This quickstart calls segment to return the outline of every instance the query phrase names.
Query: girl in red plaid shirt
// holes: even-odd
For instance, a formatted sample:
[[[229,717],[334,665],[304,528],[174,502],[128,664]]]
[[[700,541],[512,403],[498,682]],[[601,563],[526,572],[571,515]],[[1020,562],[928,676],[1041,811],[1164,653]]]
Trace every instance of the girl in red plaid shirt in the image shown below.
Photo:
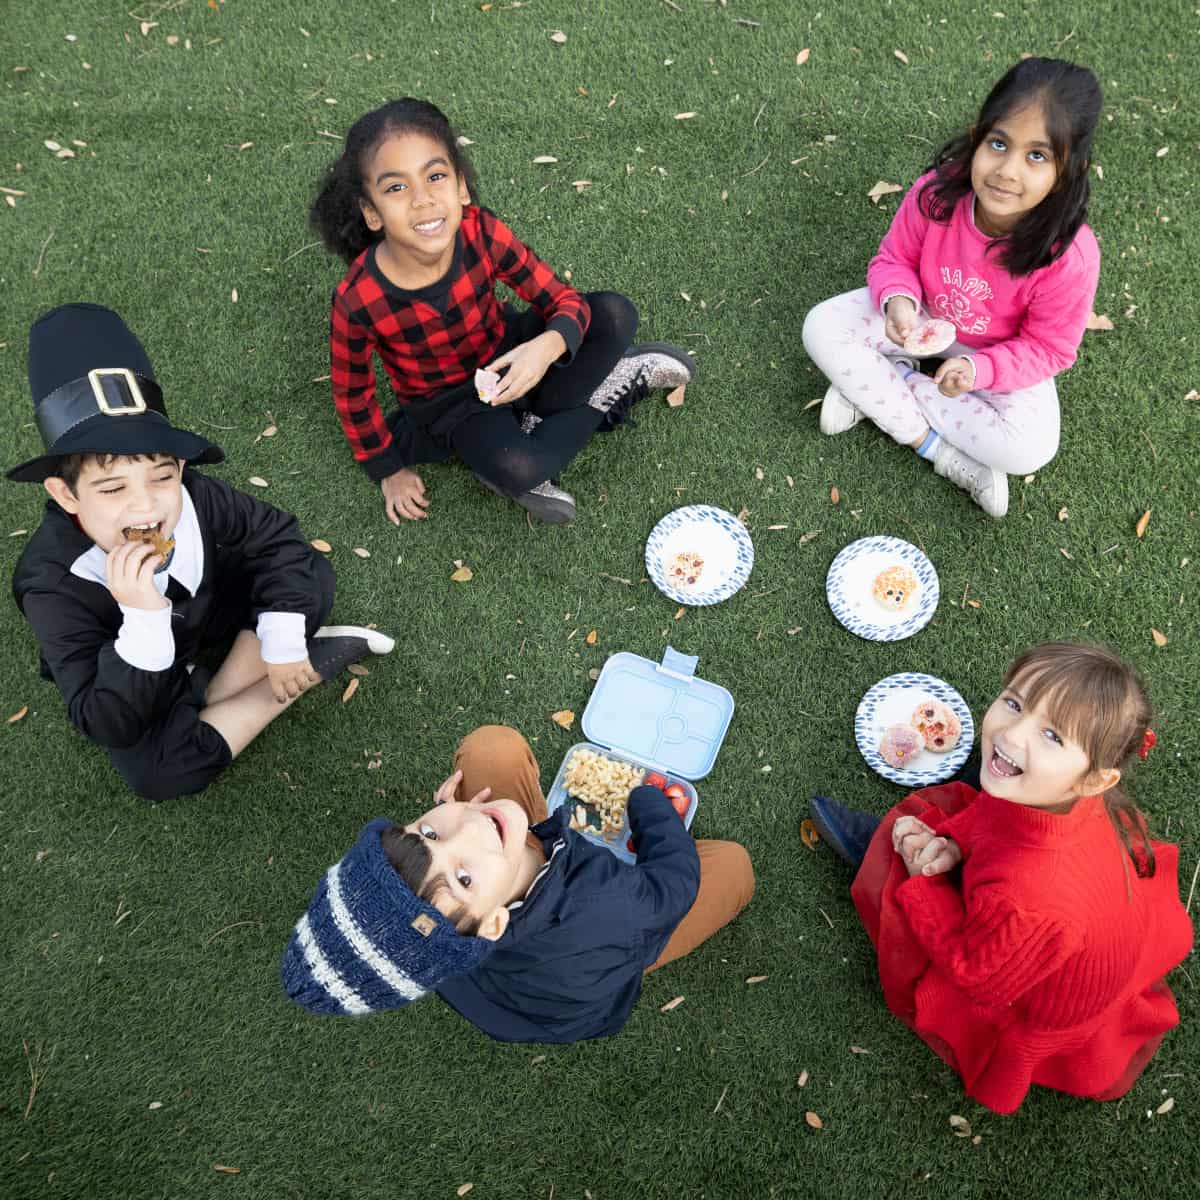
[[[484,485],[551,523],[567,523],[575,516],[575,499],[556,485],[557,476],[596,432],[626,421],[629,408],[650,389],[680,387],[692,379],[695,366],[682,350],[664,343],[631,345],[638,318],[633,303],[612,291],[581,295],[565,283],[491,211],[477,205],[475,173],[442,111],[426,102],[406,97],[364,115],[350,128],[343,153],[323,178],[309,218],[327,246],[351,265],[333,294],[330,338],[333,396],[342,425],[357,461],[380,486],[390,521],[427,517],[429,501],[415,465],[458,455]],[[387,373],[398,405],[385,417],[377,400],[373,357],[377,353]],[[500,303],[493,290],[499,280],[530,305],[525,311]],[[495,374],[477,381],[481,368]]]

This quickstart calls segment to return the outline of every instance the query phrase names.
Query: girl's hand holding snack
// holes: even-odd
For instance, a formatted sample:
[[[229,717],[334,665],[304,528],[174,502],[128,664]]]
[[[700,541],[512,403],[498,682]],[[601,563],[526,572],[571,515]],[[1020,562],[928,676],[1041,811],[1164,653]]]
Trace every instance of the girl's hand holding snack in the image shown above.
[[[428,515],[426,511],[430,502],[425,496],[424,482],[417,473],[409,468],[403,468],[380,481],[385,503],[385,513],[393,524],[399,525],[401,516],[410,520],[424,519]]]
[[[934,379],[943,395],[952,398],[962,395],[970,390],[975,378],[974,366],[970,360],[962,357],[946,359],[935,372]]]
[[[488,364],[488,370],[497,371],[507,368],[496,390],[492,393],[490,403],[495,406],[511,403],[527,393],[540,382],[550,365],[566,351],[566,343],[561,334],[551,329],[515,347]]]
[[[918,319],[918,308],[909,298],[901,296],[893,296],[887,303],[885,309],[885,334],[892,342],[903,347],[906,340],[916,327]]]
[[[106,561],[106,574],[109,591],[118,603],[128,608],[144,610],[159,610],[169,606],[169,602],[156,588],[152,579],[161,557],[150,542],[128,540],[122,543],[109,552]]]
[[[910,876],[919,874],[931,876],[950,871],[961,861],[961,850],[953,840],[938,835],[928,826],[917,818],[905,815],[898,818],[894,824],[892,832],[893,848],[901,857]]]
[[[306,657],[298,662],[279,664],[266,664],[267,674],[273,694],[278,702],[282,704],[298,696],[315,684],[321,682],[321,677],[313,670],[309,659]]]

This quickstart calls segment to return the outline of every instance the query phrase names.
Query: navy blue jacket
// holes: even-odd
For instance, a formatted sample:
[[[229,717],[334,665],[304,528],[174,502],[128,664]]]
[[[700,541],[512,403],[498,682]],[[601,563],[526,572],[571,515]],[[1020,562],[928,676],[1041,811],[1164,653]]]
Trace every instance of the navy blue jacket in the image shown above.
[[[550,862],[526,900],[513,911],[507,928],[491,954],[469,974],[443,981],[437,991],[448,1004],[488,1035],[501,1041],[567,1043],[619,1033],[640,993],[643,970],[658,957],[674,929],[695,901],[701,873],[694,840],[661,790],[643,785],[631,793],[627,809],[638,861],[631,866],[567,827],[569,813],[566,805],[533,828]]]

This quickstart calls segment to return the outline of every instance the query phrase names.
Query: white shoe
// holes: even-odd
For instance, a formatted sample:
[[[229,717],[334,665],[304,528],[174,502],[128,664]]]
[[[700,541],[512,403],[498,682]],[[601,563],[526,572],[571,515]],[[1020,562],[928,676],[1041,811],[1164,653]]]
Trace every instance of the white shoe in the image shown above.
[[[831,436],[846,432],[863,420],[864,414],[847,400],[835,385],[831,384],[822,401],[819,426],[822,433]]]
[[[321,626],[313,636],[313,640],[336,638],[358,638],[365,641],[370,652],[378,655],[390,653],[394,648],[395,643],[394,639],[378,630],[350,625],[336,625],[334,626]]]
[[[992,518],[1002,518],[1007,512],[1009,500],[1007,475],[970,457],[944,440],[935,452],[933,467],[936,474],[945,478],[969,493],[972,499]]]

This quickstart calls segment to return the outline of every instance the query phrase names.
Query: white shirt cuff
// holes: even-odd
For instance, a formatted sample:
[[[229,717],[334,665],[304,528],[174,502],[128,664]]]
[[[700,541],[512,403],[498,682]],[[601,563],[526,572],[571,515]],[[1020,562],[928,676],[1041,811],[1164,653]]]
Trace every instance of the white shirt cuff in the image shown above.
[[[120,658],[135,669],[151,672],[159,672],[169,669],[175,661],[175,646],[172,628],[172,606],[168,604],[161,609],[147,610],[119,605],[124,618],[113,647]]]
[[[307,657],[306,632],[306,617],[301,613],[265,612],[259,615],[256,632],[261,644],[261,655],[264,662],[274,665],[300,662]]]

